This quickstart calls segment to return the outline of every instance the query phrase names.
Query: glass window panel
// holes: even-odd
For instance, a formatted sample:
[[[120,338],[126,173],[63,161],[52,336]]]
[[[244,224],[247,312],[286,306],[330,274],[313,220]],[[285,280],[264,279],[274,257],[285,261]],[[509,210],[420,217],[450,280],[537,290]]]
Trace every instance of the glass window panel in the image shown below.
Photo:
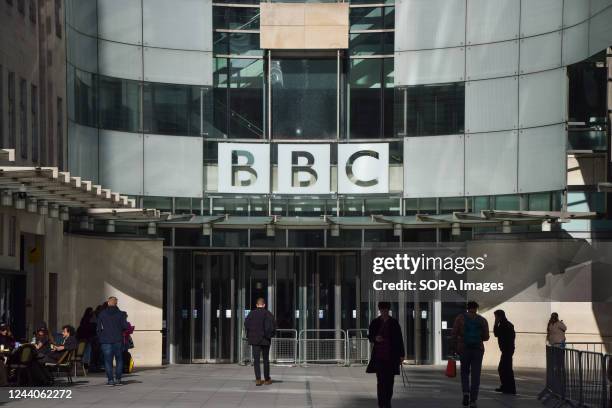
[[[212,246],[217,247],[248,247],[248,230],[223,230],[213,229],[212,240]]]
[[[506,211],[516,211],[520,210],[520,197],[517,195],[507,195],[503,196],[494,196],[495,204],[495,210]]]
[[[210,120],[203,120],[201,113],[205,113],[205,117],[210,115],[210,103],[206,103],[207,98],[210,98],[210,93],[206,88],[194,86],[176,85],[168,84],[146,83],[144,90],[144,121],[145,131],[157,134],[168,134],[177,135],[200,136],[207,128],[206,124]]]
[[[272,102],[272,117],[273,133],[275,138],[324,139],[336,137],[337,75],[337,62],[335,58],[281,59],[273,60],[271,70]]]
[[[385,58],[383,61],[383,79],[384,83],[383,92],[383,137],[389,138],[394,136],[394,116],[395,112],[394,105],[395,92],[394,85],[394,58]]]
[[[240,4],[258,4],[261,2],[258,0],[215,0],[215,3],[221,3]]]
[[[463,133],[464,129],[464,83],[453,83],[441,85],[422,85],[407,87],[401,91],[397,98],[399,104],[403,105],[402,114],[397,115],[399,123],[396,127],[400,130],[405,128],[406,136],[424,136],[458,134]],[[398,135],[402,135],[402,131]]]
[[[418,205],[418,209],[420,214],[435,214],[437,211],[436,198],[419,198],[418,200],[419,204]]]
[[[370,55],[393,54],[394,50],[394,32],[374,32],[372,33],[356,33],[350,34],[349,46],[351,55]]]
[[[282,248],[286,246],[286,230],[282,230],[278,229],[275,230],[275,235],[271,237],[267,236],[266,230],[256,229],[251,229],[250,232],[250,247]]]
[[[382,95],[381,88],[383,60],[378,58],[370,58],[366,59],[350,59],[350,98],[349,102],[350,110],[350,138],[373,138],[380,137],[381,130],[382,110],[381,103]]]
[[[213,215],[220,215],[227,214],[241,216],[248,216],[248,200],[242,197],[235,197],[227,198],[213,197],[212,212]]]
[[[210,240],[210,236],[202,234],[202,228],[175,228],[175,246],[196,246],[200,247],[209,246]]]
[[[383,8],[377,7],[372,8],[368,7],[350,8],[350,31],[382,29],[383,27],[383,19],[382,12]]]
[[[362,213],[363,201],[362,199],[350,198],[344,198],[346,199],[341,199],[340,204],[340,216],[359,216],[363,215]]]
[[[96,83],[97,77],[93,74],[75,69],[75,80],[74,84],[75,100],[75,118],[77,123],[88,126],[95,127],[97,126],[97,122],[96,117],[97,109],[96,105],[97,101],[96,95],[97,89]]]
[[[395,25],[395,7],[385,7],[384,10],[384,29],[394,29]]]
[[[403,215],[416,215],[418,212],[418,200],[420,199],[414,198],[407,198],[409,199],[404,199],[404,204],[405,214]]]
[[[213,137],[227,137],[228,129],[229,111],[228,107],[229,59],[223,58],[214,58],[213,85],[213,125],[210,136]]]
[[[302,247],[306,248],[313,247],[324,247],[324,230],[288,230],[288,241],[289,247]]]
[[[226,114],[229,118],[229,136],[235,138],[263,138],[264,130],[263,119],[264,113],[264,63],[263,59],[230,59],[229,98],[229,112]]]
[[[172,198],[170,197],[145,196],[143,199],[143,208],[150,209],[157,209],[163,212],[172,212]]]
[[[287,209],[288,205],[287,200],[280,199],[276,199],[271,201],[271,214],[274,215],[278,215],[285,216],[287,213]]]
[[[252,197],[249,199],[250,207],[250,216],[267,216],[269,213],[268,206],[268,202],[267,198],[263,197],[259,198],[260,197]]]
[[[404,229],[402,238],[403,242],[436,242],[436,229]]]
[[[130,131],[138,131],[140,127],[140,87],[138,82],[101,76],[99,78],[99,119],[100,127],[106,129]]]
[[[339,236],[332,236],[329,230],[327,232],[327,248],[361,248],[362,234],[362,229],[340,229],[340,233]]]
[[[174,213],[177,214],[190,214],[192,213],[191,204],[191,198],[178,197],[176,198],[175,199],[175,209]],[[198,204],[198,208],[199,210],[199,206]]]
[[[465,212],[465,199],[462,197],[448,197],[444,198],[440,198],[440,214],[449,214],[455,212]]]
[[[260,41],[260,37],[258,33],[251,33],[233,32],[229,34],[229,54],[234,55],[242,55],[259,56],[263,56],[263,50],[259,48]]]
[[[323,214],[331,214],[330,209],[326,208],[326,200],[316,199],[298,200],[300,199],[290,199],[288,202],[288,216],[319,216]]]
[[[375,198],[371,199],[365,199],[365,215],[400,215],[401,210],[400,205],[400,198]]]
[[[548,211],[552,210],[551,207],[551,193],[536,193],[534,194],[529,194],[528,199],[529,211]]]
[[[394,4],[394,0],[351,0],[350,3],[353,4]]]
[[[372,229],[364,229],[364,245],[373,244],[388,244],[399,244],[399,237],[395,236],[393,229],[376,230]]]
[[[223,32],[214,32],[213,37],[213,54],[221,54],[225,55],[229,54],[229,33]]]
[[[230,29],[255,30],[259,29],[259,17],[260,15],[259,8],[243,7],[231,7],[213,6],[213,25],[215,29]]]

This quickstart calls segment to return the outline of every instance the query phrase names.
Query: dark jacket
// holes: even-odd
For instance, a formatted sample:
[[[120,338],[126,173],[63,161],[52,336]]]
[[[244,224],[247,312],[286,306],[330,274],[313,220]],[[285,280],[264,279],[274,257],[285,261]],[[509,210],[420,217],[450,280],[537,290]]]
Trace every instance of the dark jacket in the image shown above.
[[[514,351],[515,347],[515,332],[513,324],[506,319],[497,322],[494,326],[494,335],[498,338],[498,342],[500,351],[505,352],[510,352]]]
[[[129,328],[124,313],[115,306],[110,306],[101,311],[97,319],[97,332],[99,340],[99,343],[103,344],[116,343],[123,343],[123,332]]]
[[[264,308],[256,308],[251,310],[244,323],[245,328],[247,333],[247,337],[249,345],[270,345],[276,329],[276,323],[273,314]]]
[[[392,369],[395,375],[399,375],[400,371],[401,357],[405,356],[404,344],[400,325],[397,320],[391,317],[387,320],[388,327],[390,354],[390,359],[387,361],[383,361],[378,358],[377,347],[380,345],[375,340],[384,322],[380,316],[370,323],[368,331],[368,338],[370,342],[374,344],[370,359],[366,371],[368,373],[375,373],[381,369]]]
[[[77,349],[78,343],[76,337],[72,336],[65,337],[63,344],[64,349],[60,351],[58,350],[54,350],[47,354],[45,361],[48,362],[58,362],[65,353],[72,351]]]

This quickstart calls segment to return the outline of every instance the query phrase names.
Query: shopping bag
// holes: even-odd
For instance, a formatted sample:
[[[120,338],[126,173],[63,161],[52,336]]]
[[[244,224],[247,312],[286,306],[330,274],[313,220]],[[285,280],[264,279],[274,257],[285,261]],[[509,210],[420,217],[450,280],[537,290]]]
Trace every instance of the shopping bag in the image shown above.
[[[457,371],[456,360],[452,358],[448,358],[447,366],[445,371],[445,375],[450,378],[452,378],[456,377],[457,373]]]

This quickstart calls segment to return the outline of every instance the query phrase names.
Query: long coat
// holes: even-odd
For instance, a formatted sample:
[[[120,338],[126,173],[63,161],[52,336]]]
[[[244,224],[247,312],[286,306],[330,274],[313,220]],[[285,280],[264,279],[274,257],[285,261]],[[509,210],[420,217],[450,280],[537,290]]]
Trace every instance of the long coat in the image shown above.
[[[264,308],[256,308],[251,311],[245,320],[244,325],[247,333],[247,337],[249,345],[262,345],[267,346],[271,344],[271,339],[274,335],[276,328],[275,320],[273,314]]]
[[[392,368],[394,375],[399,375],[400,371],[401,357],[405,356],[404,344],[400,325],[396,319],[389,317],[388,321],[390,338],[391,354],[389,362],[382,361],[378,358],[376,353],[377,343],[375,342],[375,338],[378,334],[383,322],[382,318],[379,317],[371,321],[368,331],[368,338],[370,342],[374,344],[370,359],[366,371],[368,373],[375,373],[381,368],[385,369]]]

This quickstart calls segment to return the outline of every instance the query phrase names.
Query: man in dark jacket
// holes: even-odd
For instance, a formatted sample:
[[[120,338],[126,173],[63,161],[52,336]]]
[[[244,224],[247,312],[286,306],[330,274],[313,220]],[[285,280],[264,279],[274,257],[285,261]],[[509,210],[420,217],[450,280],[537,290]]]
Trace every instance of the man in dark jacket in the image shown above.
[[[263,384],[270,385],[272,382],[270,375],[269,354],[271,342],[273,336],[276,329],[276,324],[273,314],[266,309],[265,299],[259,297],[256,302],[256,308],[249,313],[244,324],[247,334],[248,343],[252,346],[252,351],[254,363],[254,369],[256,380],[256,386],[260,386]],[[261,355],[263,355],[264,377],[265,381],[261,381],[260,360]]]
[[[503,310],[496,310],[494,313],[495,317],[494,330],[494,335],[498,338],[498,342],[501,354],[498,370],[501,386],[494,391],[506,394],[516,394],[516,388],[513,370],[513,356],[515,349],[515,332],[513,324],[509,322]]]
[[[377,386],[378,408],[390,408],[393,392],[394,380],[394,376],[400,374],[400,366],[404,359],[405,353],[403,340],[400,326],[397,320],[391,317],[389,313],[391,304],[388,302],[378,302],[378,308],[380,312],[380,316],[371,322],[368,330],[368,338],[370,342],[374,344],[372,351],[371,357],[366,370],[367,373],[376,373],[377,379]]]
[[[121,380],[123,368],[123,361],[122,357],[123,347],[123,332],[129,328],[124,314],[117,306],[117,297],[110,297],[108,300],[108,307],[101,311],[97,319],[97,333],[99,341],[104,357],[104,364],[107,377],[107,385],[122,385]],[[113,356],[116,364],[115,373],[115,377],[113,380]]]
[[[59,362],[66,353],[77,349],[78,345],[75,335],[75,328],[69,325],[66,325],[62,327],[63,344],[56,346],[52,346],[52,351],[45,355],[42,361],[46,363],[55,363]]]

